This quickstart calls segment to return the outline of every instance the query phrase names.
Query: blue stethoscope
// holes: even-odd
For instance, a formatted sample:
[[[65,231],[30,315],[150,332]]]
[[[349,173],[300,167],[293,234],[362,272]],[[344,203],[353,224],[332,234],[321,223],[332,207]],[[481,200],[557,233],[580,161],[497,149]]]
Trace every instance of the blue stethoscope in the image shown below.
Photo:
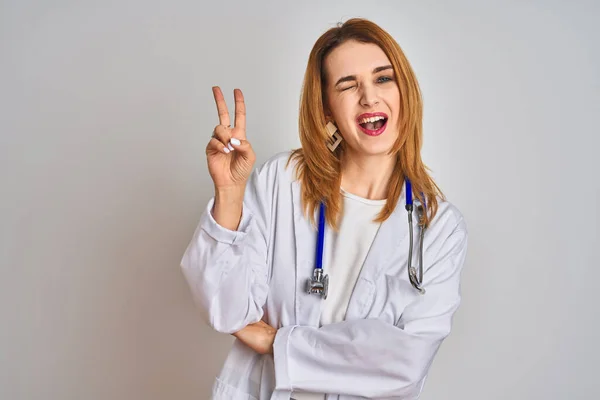
[[[413,201],[412,183],[407,179],[405,179],[406,201],[405,208],[408,213],[409,235],[408,274],[411,285],[423,295],[426,290],[422,287],[423,275],[423,240],[426,227],[422,224],[419,234],[419,259],[418,274],[416,269],[412,264],[413,236],[413,203],[417,203],[417,212],[418,220],[421,220],[424,210],[419,200]],[[325,206],[323,202],[320,205],[315,266],[312,278],[309,279],[307,285],[307,292],[310,294],[315,294],[319,295],[325,299],[327,298],[329,279],[328,275],[324,275],[322,266],[324,245],[325,225]]]

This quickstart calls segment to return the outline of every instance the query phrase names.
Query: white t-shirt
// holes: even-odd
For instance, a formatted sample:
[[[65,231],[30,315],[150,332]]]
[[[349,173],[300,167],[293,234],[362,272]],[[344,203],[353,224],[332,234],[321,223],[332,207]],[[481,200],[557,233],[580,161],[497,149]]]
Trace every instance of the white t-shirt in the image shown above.
[[[327,227],[326,228],[324,240],[323,273],[329,275],[328,297],[322,304],[320,324],[325,325],[340,322],[344,320],[349,301],[365,259],[381,223],[372,222],[385,204],[387,200],[372,200],[363,198],[347,192],[342,189],[343,203],[343,211],[338,233]],[[324,400],[324,394],[302,393],[294,392],[291,397],[297,400]]]

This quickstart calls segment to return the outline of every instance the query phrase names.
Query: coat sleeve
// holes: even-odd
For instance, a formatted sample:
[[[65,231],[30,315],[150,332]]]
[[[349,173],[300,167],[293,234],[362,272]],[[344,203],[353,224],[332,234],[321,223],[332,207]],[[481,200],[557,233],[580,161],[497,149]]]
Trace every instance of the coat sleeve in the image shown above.
[[[246,187],[240,224],[237,231],[231,231],[217,224],[211,213],[215,198],[210,200],[202,215],[194,235],[183,256],[181,263],[181,268],[190,288],[195,302],[198,306],[205,321],[217,331],[225,333],[235,333],[247,325],[259,321],[263,315],[263,306],[266,300],[268,289],[268,246],[272,196],[274,184],[274,169],[264,164],[260,169],[253,171]]]
[[[458,225],[447,238],[424,277],[426,293],[407,305],[399,321],[395,325],[378,319],[351,320],[320,327],[294,326],[283,327],[277,333],[274,346],[276,389],[310,392],[338,394],[381,399],[418,399],[425,377],[442,341],[450,333],[452,317],[460,302],[459,278],[466,254],[467,233],[463,223]],[[413,289],[407,284],[407,290]]]

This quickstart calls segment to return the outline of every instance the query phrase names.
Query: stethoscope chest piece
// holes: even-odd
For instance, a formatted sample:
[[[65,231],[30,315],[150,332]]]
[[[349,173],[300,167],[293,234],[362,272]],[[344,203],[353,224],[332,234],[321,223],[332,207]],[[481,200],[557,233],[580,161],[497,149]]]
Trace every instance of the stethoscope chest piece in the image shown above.
[[[322,268],[315,268],[313,271],[313,277],[307,281],[307,292],[310,294],[317,294],[325,299],[327,298],[328,290],[329,276],[323,273]]]

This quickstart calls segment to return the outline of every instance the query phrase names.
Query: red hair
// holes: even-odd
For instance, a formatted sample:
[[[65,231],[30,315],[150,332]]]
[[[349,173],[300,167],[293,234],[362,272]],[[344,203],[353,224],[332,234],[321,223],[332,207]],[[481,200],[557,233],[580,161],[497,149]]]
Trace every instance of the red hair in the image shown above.
[[[315,224],[316,211],[322,201],[326,205],[326,221],[333,229],[338,229],[338,218],[342,211],[341,180],[341,158],[345,149],[344,141],[333,153],[327,148],[326,143],[329,137],[326,128],[325,110],[326,100],[326,74],[324,62],[333,49],[350,40],[374,44],[380,47],[392,63],[400,96],[400,118],[399,125],[400,133],[390,152],[397,155],[393,173],[388,184],[387,202],[374,222],[382,222],[390,216],[395,208],[402,191],[405,177],[411,181],[415,198],[427,205],[427,210],[421,223],[427,225],[436,214],[438,206],[438,197],[443,198],[441,191],[429,175],[420,155],[422,144],[422,121],[423,109],[421,93],[416,77],[406,57],[398,44],[391,35],[374,23],[364,19],[351,19],[346,22],[325,32],[316,42],[310,54],[305,74],[300,104],[299,133],[302,147],[293,151],[288,161],[297,160],[296,173],[301,184],[302,202],[305,212]]]

